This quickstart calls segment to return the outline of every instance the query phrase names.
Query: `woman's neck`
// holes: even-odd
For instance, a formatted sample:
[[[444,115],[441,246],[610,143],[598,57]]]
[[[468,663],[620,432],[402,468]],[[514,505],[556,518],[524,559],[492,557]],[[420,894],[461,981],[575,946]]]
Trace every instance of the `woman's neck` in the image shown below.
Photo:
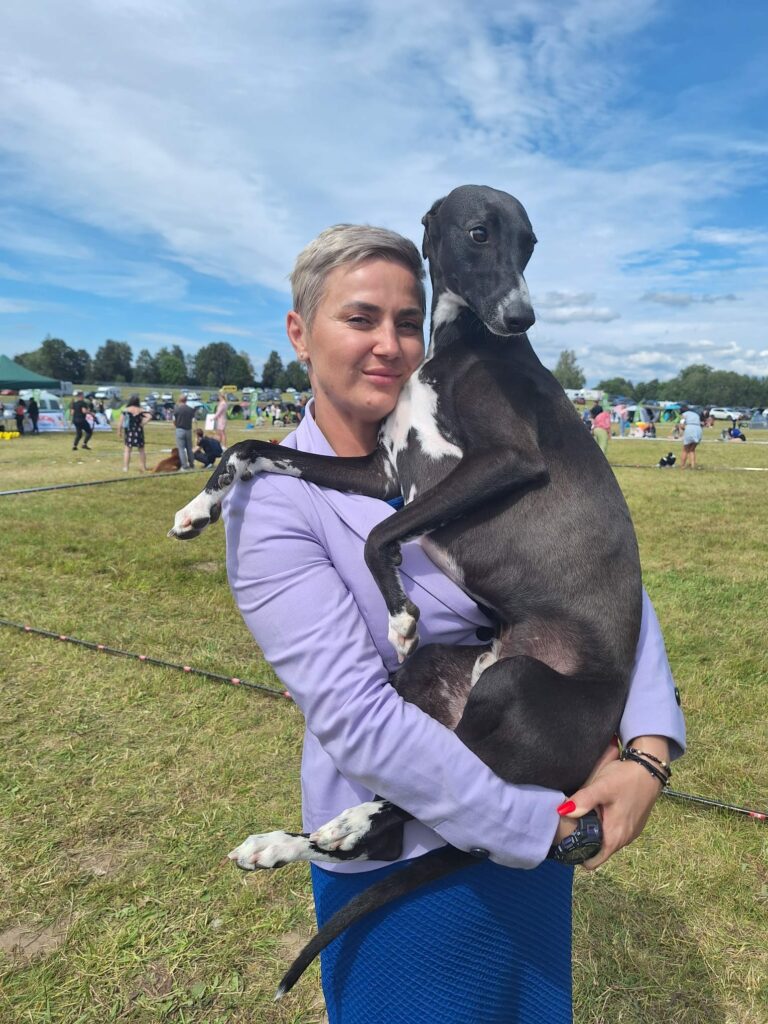
[[[378,436],[378,425],[365,423],[359,424],[352,424],[333,415],[325,415],[323,408],[318,411],[316,401],[310,410],[316,424],[336,454],[342,457],[351,457],[369,455],[376,447]]]

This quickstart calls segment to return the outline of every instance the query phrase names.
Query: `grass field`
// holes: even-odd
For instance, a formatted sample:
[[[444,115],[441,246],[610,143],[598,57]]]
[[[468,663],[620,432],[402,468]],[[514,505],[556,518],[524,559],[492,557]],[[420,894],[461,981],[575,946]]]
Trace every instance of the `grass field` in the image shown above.
[[[307,865],[248,876],[219,861],[248,832],[299,824],[300,715],[292,703],[0,627],[0,1023],[101,1024],[106,1021],[260,1024],[320,1024],[324,1012],[316,967],[282,1005],[270,1001],[281,972],[313,925]],[[43,436],[0,443],[0,490],[118,477],[117,484],[0,498],[2,618],[275,686],[234,607],[224,576],[222,527],[187,545],[165,540],[174,512],[200,489],[204,473],[148,478],[133,465],[125,481],[117,436],[98,433],[91,452],[71,452],[71,436]],[[764,809],[768,801],[766,747],[768,544],[765,527],[768,448],[759,435],[743,446],[710,442],[707,430],[696,472],[650,468],[678,442],[612,441],[608,452],[635,519],[648,589],[657,608],[688,721],[690,751],[675,771],[675,788]],[[575,900],[575,1020],[591,1024],[766,1024],[768,1015],[768,824],[662,799],[641,839],[595,874],[577,873]],[[172,443],[172,427],[151,423],[146,432],[150,467]],[[230,441],[246,436],[242,424],[232,424]]]

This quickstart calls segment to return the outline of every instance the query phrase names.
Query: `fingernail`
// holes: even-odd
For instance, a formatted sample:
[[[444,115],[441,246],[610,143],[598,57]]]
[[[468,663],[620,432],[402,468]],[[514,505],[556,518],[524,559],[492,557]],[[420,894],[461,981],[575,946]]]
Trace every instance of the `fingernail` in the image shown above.
[[[566,815],[574,811],[576,807],[576,803],[572,800],[568,800],[563,803],[557,807],[557,813],[561,815],[561,816]]]

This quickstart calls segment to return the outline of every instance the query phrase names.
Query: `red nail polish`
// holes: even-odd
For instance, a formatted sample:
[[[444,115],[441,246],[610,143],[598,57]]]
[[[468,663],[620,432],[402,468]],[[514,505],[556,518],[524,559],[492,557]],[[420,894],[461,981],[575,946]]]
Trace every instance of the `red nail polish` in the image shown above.
[[[566,815],[574,811],[576,807],[576,803],[572,800],[568,800],[563,803],[557,807],[557,811],[561,816]]]

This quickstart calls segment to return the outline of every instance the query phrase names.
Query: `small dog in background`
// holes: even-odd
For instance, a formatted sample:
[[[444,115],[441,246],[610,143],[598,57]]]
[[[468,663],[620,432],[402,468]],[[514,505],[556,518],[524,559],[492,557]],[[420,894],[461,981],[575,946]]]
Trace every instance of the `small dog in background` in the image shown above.
[[[169,456],[161,460],[153,469],[153,473],[172,472],[178,471],[181,467],[181,463],[178,448],[173,447]]]
[[[668,454],[660,459],[658,463],[658,468],[662,468],[671,467],[675,465],[676,461],[676,457],[671,451]]]

